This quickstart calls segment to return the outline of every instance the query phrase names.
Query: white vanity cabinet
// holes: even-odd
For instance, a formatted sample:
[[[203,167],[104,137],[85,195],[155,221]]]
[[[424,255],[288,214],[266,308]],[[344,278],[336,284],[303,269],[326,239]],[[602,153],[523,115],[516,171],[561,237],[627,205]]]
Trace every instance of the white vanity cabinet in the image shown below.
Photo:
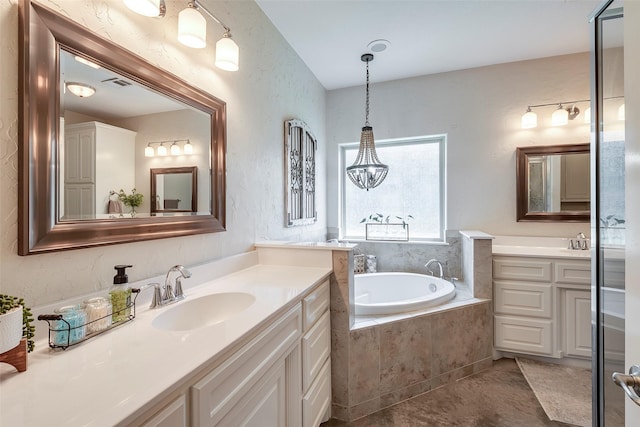
[[[270,326],[270,327],[191,387],[191,408],[192,426],[251,426],[296,427],[301,425],[300,393],[301,387],[300,354],[299,346],[302,327],[302,312],[300,304]]]
[[[302,353],[302,391],[303,427],[316,427],[322,422],[327,420],[330,416],[331,396],[331,374],[330,361],[331,343],[329,282],[328,280],[303,300],[304,324],[304,334],[301,341]]]
[[[591,357],[590,286],[590,259],[547,258],[518,256],[494,256],[493,260],[494,306],[494,342],[496,350],[561,358],[565,356],[583,358]]]

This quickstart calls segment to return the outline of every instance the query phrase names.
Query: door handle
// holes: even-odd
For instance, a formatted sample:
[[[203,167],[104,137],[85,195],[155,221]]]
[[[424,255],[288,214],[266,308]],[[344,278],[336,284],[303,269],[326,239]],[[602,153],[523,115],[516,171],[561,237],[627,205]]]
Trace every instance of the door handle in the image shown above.
[[[636,365],[632,365],[629,369],[629,375],[615,372],[612,375],[612,379],[617,385],[621,387],[629,398],[635,403],[640,406],[640,366]]]

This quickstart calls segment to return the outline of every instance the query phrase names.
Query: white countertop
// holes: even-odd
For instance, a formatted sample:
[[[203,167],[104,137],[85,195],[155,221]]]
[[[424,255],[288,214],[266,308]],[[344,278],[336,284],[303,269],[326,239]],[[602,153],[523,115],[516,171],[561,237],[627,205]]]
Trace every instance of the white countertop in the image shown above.
[[[194,371],[221,358],[222,353],[263,328],[278,314],[294,305],[315,285],[327,277],[332,269],[325,267],[302,267],[278,265],[255,265],[185,290],[186,300],[163,308],[148,310],[147,304],[137,305],[136,318],[131,322],[64,351],[48,349],[45,342],[38,342],[35,351],[29,355],[27,372],[18,373],[8,365],[0,369],[0,425],[10,427],[31,426],[112,426],[131,418],[150,408],[157,396],[171,389]],[[257,300],[252,306],[224,322],[184,332],[170,332],[156,329],[150,323],[158,314],[203,295],[228,291],[244,292],[254,295]]]

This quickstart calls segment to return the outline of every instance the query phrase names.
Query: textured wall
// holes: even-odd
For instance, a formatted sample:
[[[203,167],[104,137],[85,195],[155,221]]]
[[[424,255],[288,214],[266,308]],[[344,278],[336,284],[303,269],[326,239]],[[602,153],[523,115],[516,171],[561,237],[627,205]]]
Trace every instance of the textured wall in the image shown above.
[[[3,0],[0,4],[0,213],[0,288],[2,292],[24,296],[29,305],[40,305],[110,287],[114,264],[129,263],[135,265],[128,275],[132,281],[160,274],[176,263],[189,265],[250,250],[254,241],[264,239],[324,239],[326,232],[325,150],[319,149],[317,170],[319,219],[316,225],[288,229],[284,227],[283,158],[283,121],[296,117],[306,121],[319,139],[321,147],[325,144],[325,90],[275,29],[256,4],[249,1],[203,2],[232,28],[234,37],[240,48],[240,70],[233,74],[213,67],[214,45],[221,33],[214,23],[209,23],[209,48],[194,51],[176,42],[178,12],[187,5],[182,1],[167,1],[168,16],[163,19],[146,18],[130,12],[120,0],[41,0],[42,4],[86,26],[97,33],[227,102],[228,125],[227,168],[227,232],[22,257],[17,256],[17,155],[18,93],[17,89],[18,35],[18,0]]]
[[[589,125],[582,121],[583,116],[563,127],[550,127],[550,115],[555,107],[537,109],[539,126],[535,129],[521,130],[520,119],[528,105],[585,99],[589,99],[589,53],[572,55],[491,66],[380,83],[375,83],[375,61],[371,69],[371,122],[377,140],[447,133],[447,228],[451,230],[480,230],[496,235],[571,236],[579,231],[588,232],[588,224],[516,222],[515,149],[519,146],[589,143]],[[363,121],[364,91],[363,86],[329,91],[327,97],[327,126],[329,187],[331,196],[328,200],[330,234],[334,234],[338,223],[338,198],[337,185],[338,143],[357,142]],[[375,60],[384,61],[384,53]],[[587,103],[578,106],[584,111]],[[375,189],[369,193],[375,197]]]

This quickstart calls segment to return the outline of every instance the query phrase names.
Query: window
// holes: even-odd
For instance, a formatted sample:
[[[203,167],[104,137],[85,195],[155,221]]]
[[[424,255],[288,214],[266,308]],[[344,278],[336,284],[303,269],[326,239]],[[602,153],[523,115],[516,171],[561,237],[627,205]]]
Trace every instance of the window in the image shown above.
[[[358,151],[358,144],[344,144],[340,146],[341,174],[341,200],[340,239],[365,239],[365,225],[362,220],[372,214],[382,214],[386,220],[389,215],[389,222],[403,222],[396,217],[405,218],[411,215],[407,222],[409,226],[409,237],[411,241],[443,241],[445,225],[445,169],[446,135],[438,135],[416,138],[381,141],[376,141],[376,150],[381,161],[389,166],[389,171],[385,180],[377,187],[368,191],[362,190],[351,183],[346,176],[345,167],[353,163]]]

